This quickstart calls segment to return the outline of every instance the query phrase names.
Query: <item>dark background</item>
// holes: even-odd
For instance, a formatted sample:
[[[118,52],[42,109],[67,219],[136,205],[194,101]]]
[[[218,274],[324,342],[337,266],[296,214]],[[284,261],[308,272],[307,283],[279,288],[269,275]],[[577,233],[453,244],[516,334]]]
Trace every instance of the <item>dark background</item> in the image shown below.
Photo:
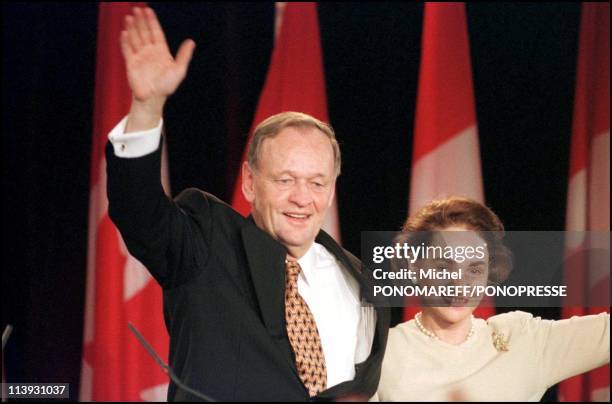
[[[82,340],[86,263],[88,205],[98,4],[2,4],[2,121],[3,209],[2,328],[8,323],[16,326],[4,358],[8,382],[70,382],[72,392],[78,392]],[[467,4],[467,11],[486,200],[510,230],[563,230],[577,54],[580,3],[510,4]],[[343,150],[343,170],[337,189],[343,245],[359,255],[360,230],[398,230],[406,216],[422,22],[423,4],[379,3],[320,3],[319,12],[330,118]],[[185,37],[192,37],[198,44],[187,78],[169,102],[165,112],[172,188],[175,195],[188,186],[200,187],[228,201],[269,62],[272,47],[274,4],[221,4],[161,3],[153,5],[174,51]],[[558,309],[538,309],[533,313],[557,319]],[[555,399],[554,388],[544,399]]]

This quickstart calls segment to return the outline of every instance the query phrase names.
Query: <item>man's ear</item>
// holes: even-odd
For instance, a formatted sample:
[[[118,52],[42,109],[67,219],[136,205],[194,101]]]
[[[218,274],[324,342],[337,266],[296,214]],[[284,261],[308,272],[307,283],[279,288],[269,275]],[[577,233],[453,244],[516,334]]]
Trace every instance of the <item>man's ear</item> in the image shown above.
[[[331,195],[328,204],[328,208],[332,206],[334,200],[336,187],[336,180],[334,180],[332,186],[331,191]]]
[[[249,203],[253,202],[255,197],[254,184],[254,174],[252,169],[246,160],[242,166],[242,182],[241,187],[243,194],[245,198]]]

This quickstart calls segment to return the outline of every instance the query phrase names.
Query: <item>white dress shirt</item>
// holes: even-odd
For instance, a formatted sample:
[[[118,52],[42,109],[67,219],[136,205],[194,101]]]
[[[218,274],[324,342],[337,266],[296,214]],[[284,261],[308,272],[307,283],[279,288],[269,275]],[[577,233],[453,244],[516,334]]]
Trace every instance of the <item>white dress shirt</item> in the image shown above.
[[[375,310],[371,307],[362,306],[360,301],[359,284],[355,279],[342,269],[334,256],[322,244],[314,243],[309,250],[298,261],[302,269],[298,278],[298,291],[309,307],[315,319],[319,333],[326,363],[328,388],[345,381],[354,379],[355,374],[354,365],[367,359],[371,349],[375,327]]]
[[[352,379],[355,375],[355,364],[365,361],[370,353],[375,332],[376,312],[372,306],[361,302],[358,282],[344,270],[333,255],[324,246],[314,242],[307,252],[298,261],[302,269],[298,278],[298,291],[308,305],[315,319],[321,340],[327,371],[327,388]],[[154,152],[159,146],[163,120],[153,129],[138,132],[124,133],[127,120],[125,116],[107,136],[113,145],[115,156],[123,158],[137,158]]]

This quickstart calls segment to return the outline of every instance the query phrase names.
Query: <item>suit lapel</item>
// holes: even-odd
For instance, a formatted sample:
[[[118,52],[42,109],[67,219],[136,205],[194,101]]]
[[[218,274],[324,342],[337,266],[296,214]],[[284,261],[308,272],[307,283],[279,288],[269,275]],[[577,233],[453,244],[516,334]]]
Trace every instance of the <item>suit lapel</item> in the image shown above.
[[[360,299],[375,305],[377,307],[389,306],[389,302],[384,298],[373,297],[374,283],[369,270],[365,270],[351,261],[345,252],[328,233],[321,230],[318,235],[315,241],[321,244],[335,256],[339,260],[341,264],[349,273],[352,277],[358,281],[360,288]]]
[[[251,275],[264,323],[270,334],[277,339],[284,334],[284,322],[285,258],[287,253],[285,247],[275,240],[249,220],[250,223],[242,228],[242,237]]]
[[[360,270],[359,268],[355,268],[346,255],[343,250],[333,238],[329,234],[322,230],[320,230],[315,240],[318,243],[322,245],[329,251],[333,254],[336,259],[340,260],[341,264],[347,269],[352,276],[358,279]]]
[[[259,307],[265,327],[294,375],[301,384],[290,346],[286,334],[285,315],[284,311],[285,305],[284,299],[285,287],[285,261],[287,252],[285,247],[265,232],[257,227],[250,216],[247,225],[241,229],[243,243]]]

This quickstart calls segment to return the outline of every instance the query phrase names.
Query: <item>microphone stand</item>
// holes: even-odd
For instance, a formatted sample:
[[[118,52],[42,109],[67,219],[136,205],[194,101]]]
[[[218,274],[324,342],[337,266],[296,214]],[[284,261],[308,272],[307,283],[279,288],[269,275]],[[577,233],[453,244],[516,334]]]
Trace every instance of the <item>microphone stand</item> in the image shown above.
[[[184,384],[175,374],[171,368],[159,357],[155,351],[139,332],[134,325],[130,322],[128,322],[128,326],[130,330],[147,351],[154,359],[161,368],[163,372],[167,374],[170,378],[178,387],[207,402],[215,402],[217,401],[207,395],[197,391]],[[4,345],[4,336],[3,338],[3,347]]]
[[[8,324],[5,328],[2,334],[2,393],[1,391],[2,397],[2,402],[6,402],[7,400],[4,366],[4,349],[13,329],[12,325]]]

